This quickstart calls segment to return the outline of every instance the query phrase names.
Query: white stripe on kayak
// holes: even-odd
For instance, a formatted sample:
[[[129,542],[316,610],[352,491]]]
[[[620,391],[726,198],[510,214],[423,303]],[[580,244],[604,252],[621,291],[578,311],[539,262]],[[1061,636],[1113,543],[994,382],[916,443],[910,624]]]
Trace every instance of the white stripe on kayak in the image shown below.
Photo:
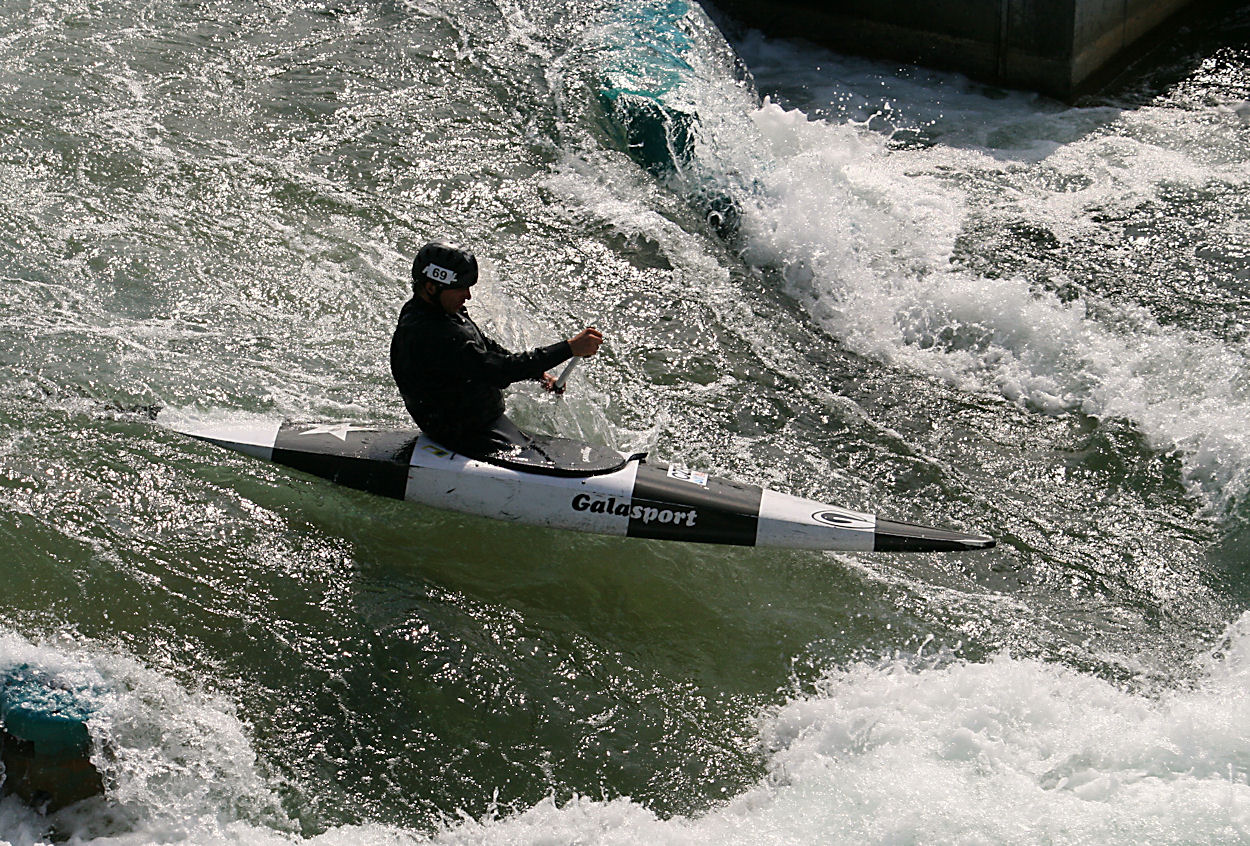
[[[255,424],[207,424],[179,427],[177,431],[190,436],[215,443],[227,448],[254,456],[272,462],[274,445],[283,422],[279,420]]]
[[[822,550],[870,551],[874,549],[875,515],[835,507],[815,501],[765,489],[762,496],[756,546]]]
[[[452,452],[422,435],[413,450],[405,498],[410,501],[512,522],[521,522],[540,526],[625,536],[629,523],[628,504],[631,499],[639,462],[633,460],[616,472],[586,477],[559,477],[523,472],[478,461]]]

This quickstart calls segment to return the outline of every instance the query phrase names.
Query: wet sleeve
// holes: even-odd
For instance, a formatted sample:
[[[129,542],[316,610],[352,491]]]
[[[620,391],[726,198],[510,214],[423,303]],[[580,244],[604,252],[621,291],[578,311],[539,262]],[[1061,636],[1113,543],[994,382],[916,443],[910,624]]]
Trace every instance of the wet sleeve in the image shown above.
[[[485,336],[480,339],[467,340],[456,353],[456,365],[463,368],[468,375],[502,388],[518,381],[540,378],[547,370],[573,357],[568,341],[561,341],[554,344],[519,353],[513,353]]]

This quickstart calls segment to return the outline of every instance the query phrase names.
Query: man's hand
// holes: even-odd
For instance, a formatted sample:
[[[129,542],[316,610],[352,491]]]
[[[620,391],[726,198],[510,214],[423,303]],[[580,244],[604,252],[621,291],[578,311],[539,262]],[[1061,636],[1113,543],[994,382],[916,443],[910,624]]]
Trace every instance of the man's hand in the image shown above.
[[[558,394],[563,394],[565,390],[565,386],[557,386],[555,377],[548,373],[544,373],[540,380],[544,390]]]
[[[574,356],[589,357],[595,355],[603,342],[603,334],[594,327],[587,327],[568,341]]]

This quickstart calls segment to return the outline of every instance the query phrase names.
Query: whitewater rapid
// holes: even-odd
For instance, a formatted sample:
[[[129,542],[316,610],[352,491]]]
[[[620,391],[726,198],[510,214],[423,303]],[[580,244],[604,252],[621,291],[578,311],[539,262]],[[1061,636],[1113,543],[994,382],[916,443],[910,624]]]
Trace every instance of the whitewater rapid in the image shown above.
[[[548,801],[480,818],[447,819],[441,832],[429,836],[382,825],[342,826],[314,836],[298,835],[298,821],[286,815],[246,739],[246,729],[227,700],[184,690],[158,674],[120,657],[6,636],[0,640],[0,662],[35,661],[98,693],[93,698],[97,764],[109,779],[110,805],[88,804],[52,818],[86,842],[119,844],[175,841],[191,844],[525,844],[572,843],[633,844],[953,843],[1181,844],[1238,842],[1250,836],[1250,740],[1243,729],[1250,716],[1250,617],[1249,613],[1231,625],[1215,650],[1194,657],[1192,680],[1180,686],[1128,687],[1054,664],[1002,654],[973,663],[947,653],[891,657],[827,670],[817,684],[758,714],[758,738],[769,772],[758,784],[696,816],[661,817],[627,797]],[[10,797],[0,803],[0,829],[14,846],[43,843],[47,822]]]
[[[738,75],[701,17],[689,22],[689,79],[672,96],[699,115],[693,159],[667,176],[641,168],[612,132],[597,96],[607,38],[622,31],[613,7],[509,3],[111,7],[74,4],[24,11],[0,38],[12,74],[0,86],[0,201],[12,225],[0,235],[0,503],[5,509],[0,667],[34,663],[87,692],[109,799],[45,821],[10,797],[0,801],[0,839],[10,843],[367,844],[450,843],[1223,843],[1249,840],[1244,511],[1250,457],[1246,274],[1250,133],[1243,62],[1153,94],[1068,106],[913,68],[886,67],[748,35],[735,44],[755,82]],[[561,402],[518,388],[509,404],[525,424],[803,493],[1000,532],[1000,548],[984,558],[817,556],[617,544],[394,505],[179,438],[160,425],[184,415],[218,421],[282,417],[405,424],[384,355],[415,247],[450,233],[476,247],[485,271],[475,315],[515,349],[592,321],[608,326],[611,342]],[[711,194],[733,198],[737,229],[717,232],[701,205]],[[634,6],[681,19],[680,2]]]

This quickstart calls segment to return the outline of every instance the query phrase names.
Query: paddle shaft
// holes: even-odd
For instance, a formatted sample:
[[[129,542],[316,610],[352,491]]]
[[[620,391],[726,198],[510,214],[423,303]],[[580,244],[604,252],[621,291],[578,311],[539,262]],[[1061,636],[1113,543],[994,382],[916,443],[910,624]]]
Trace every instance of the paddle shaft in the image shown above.
[[[568,363],[553,384],[553,389],[559,392],[563,390],[570,375],[580,360],[580,357],[574,356]]]

